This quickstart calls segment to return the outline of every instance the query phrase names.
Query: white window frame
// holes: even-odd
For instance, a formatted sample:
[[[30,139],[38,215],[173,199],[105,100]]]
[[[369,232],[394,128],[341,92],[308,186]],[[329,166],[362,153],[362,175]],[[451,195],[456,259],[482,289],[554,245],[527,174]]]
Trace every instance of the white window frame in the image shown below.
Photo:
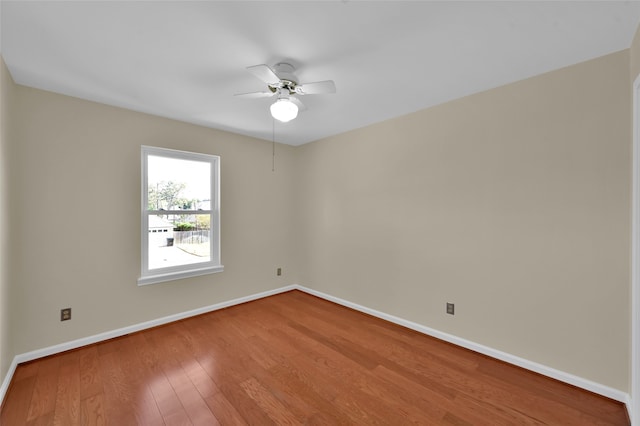
[[[218,156],[147,146],[141,146],[141,275],[138,280],[139,286],[220,272],[224,270],[220,257],[220,157]],[[161,210],[163,215],[182,214],[210,214],[210,253],[210,261],[193,264],[178,265],[163,268],[149,269],[149,236],[148,232],[149,216],[157,214],[161,211],[148,210],[148,156],[159,156],[169,158],[210,163],[211,170],[211,203],[210,210]]]

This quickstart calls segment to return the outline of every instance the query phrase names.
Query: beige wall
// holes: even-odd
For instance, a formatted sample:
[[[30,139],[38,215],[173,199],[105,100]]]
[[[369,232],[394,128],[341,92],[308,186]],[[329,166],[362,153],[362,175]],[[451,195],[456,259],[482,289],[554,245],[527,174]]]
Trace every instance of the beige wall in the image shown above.
[[[11,306],[10,297],[10,274],[9,270],[10,262],[9,258],[10,252],[9,235],[11,227],[8,208],[10,195],[9,174],[10,161],[8,155],[10,136],[9,128],[13,89],[14,85],[3,61],[0,56],[0,383],[4,380],[15,353],[10,345],[10,311]]]
[[[14,170],[11,185],[15,195],[12,205],[14,235],[11,241],[17,285],[11,301],[15,308],[11,323],[15,331],[12,341],[14,353],[22,353],[177,313],[288,285],[297,281],[296,264],[291,260],[295,245],[291,224],[293,217],[294,147],[281,145],[277,146],[277,170],[272,172],[272,145],[268,142],[120,109],[16,85],[14,99],[16,115],[11,164]],[[140,287],[136,285],[140,266],[140,145],[148,145],[221,155],[221,255],[226,271],[216,274]],[[61,323],[58,312],[65,307],[73,308],[73,320]],[[276,267],[283,267],[283,276],[276,277]]]
[[[630,89],[631,94],[630,105],[630,111],[631,123],[630,127],[632,134],[634,125],[633,120],[634,109],[633,105],[634,101],[633,97],[634,91],[633,86],[640,73],[640,26],[636,32],[629,51],[630,57]],[[630,381],[629,389],[631,396],[631,404],[627,407],[633,419],[640,417],[640,398],[637,394],[637,390],[633,388],[638,384],[640,377],[636,377],[632,376],[634,369],[632,365],[634,361],[634,355],[636,360],[640,354],[633,354],[633,351],[631,351],[629,371]],[[629,304],[632,305],[632,291],[630,285]],[[632,324],[633,318],[633,312],[630,312],[629,323]],[[633,341],[633,337],[630,333],[629,341],[631,348]],[[633,161],[630,155],[630,163]],[[637,372],[633,375],[637,376]]]
[[[624,51],[300,147],[298,151],[298,199],[307,201],[298,205],[301,282],[306,286],[627,392],[629,368],[630,128],[629,53]],[[445,302],[456,303],[456,316],[445,315]]]

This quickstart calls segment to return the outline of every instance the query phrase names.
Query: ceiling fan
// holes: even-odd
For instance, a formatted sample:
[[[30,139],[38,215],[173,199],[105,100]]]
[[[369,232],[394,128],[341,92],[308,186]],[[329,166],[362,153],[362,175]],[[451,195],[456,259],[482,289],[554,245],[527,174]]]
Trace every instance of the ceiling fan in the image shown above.
[[[270,110],[273,117],[278,120],[283,122],[287,122],[296,118],[299,110],[305,110],[306,106],[296,97],[304,95],[336,93],[336,88],[335,83],[331,80],[300,84],[297,78],[294,74],[294,68],[291,64],[285,63],[278,63],[272,68],[264,64],[247,67],[248,71],[267,84],[268,91],[245,93],[235,95],[236,97],[247,98],[277,97],[276,101],[271,105]]]

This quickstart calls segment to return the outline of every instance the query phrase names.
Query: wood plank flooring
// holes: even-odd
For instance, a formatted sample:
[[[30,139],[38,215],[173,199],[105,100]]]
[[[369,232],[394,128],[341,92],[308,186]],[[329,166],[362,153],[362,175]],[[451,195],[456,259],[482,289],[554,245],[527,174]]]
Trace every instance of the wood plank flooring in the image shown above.
[[[625,409],[622,404],[438,340],[297,291],[292,291],[19,365],[0,413],[1,426],[38,425],[245,425],[300,424],[337,425],[341,424],[386,425],[629,425]]]

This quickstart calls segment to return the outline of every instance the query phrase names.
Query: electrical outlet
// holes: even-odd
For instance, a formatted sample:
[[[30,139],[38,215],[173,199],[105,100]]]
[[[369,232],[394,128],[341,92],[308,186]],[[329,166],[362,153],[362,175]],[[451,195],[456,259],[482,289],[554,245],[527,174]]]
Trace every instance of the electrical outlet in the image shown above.
[[[61,309],[60,316],[60,321],[64,321],[72,319],[71,318],[71,308],[63,308],[65,309]]]
[[[277,268],[277,276],[281,276],[282,274],[282,268]]]
[[[455,310],[454,305],[453,303],[446,303],[446,313],[449,314],[453,315],[455,314]]]

